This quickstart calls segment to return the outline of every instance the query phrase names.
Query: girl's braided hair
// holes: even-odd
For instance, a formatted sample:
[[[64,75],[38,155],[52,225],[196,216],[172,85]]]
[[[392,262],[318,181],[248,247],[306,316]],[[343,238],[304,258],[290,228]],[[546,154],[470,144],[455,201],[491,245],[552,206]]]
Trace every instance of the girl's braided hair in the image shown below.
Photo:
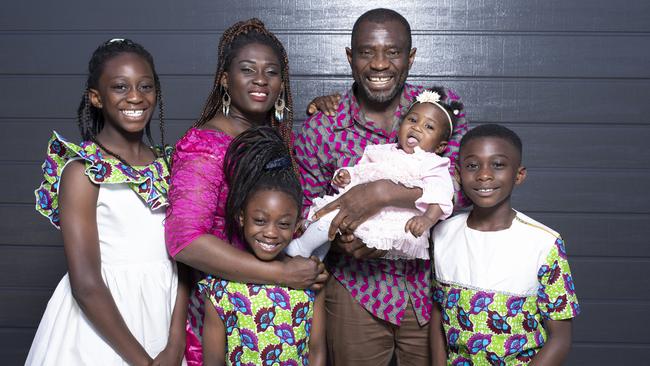
[[[156,98],[158,105],[160,128],[161,147],[165,147],[164,140],[165,135],[164,130],[164,106],[162,97],[160,81],[154,65],[153,58],[150,53],[139,44],[128,39],[112,39],[99,46],[93,53],[88,65],[88,75],[85,87],[77,113],[79,129],[83,140],[90,141],[96,141],[97,134],[103,129],[105,121],[101,109],[95,107],[90,103],[89,94],[89,89],[98,89],[99,80],[101,76],[107,61],[119,55],[126,53],[133,53],[143,58],[149,65],[153,73],[156,92]],[[149,120],[145,128],[145,133],[150,145],[154,145],[151,133]],[[106,151],[112,155],[117,156],[109,151]]]
[[[287,54],[280,40],[271,32],[267,29],[262,21],[254,17],[245,21],[238,22],[224,31],[218,46],[218,60],[212,89],[207,99],[201,115],[193,127],[200,127],[213,118],[221,110],[224,91],[221,85],[221,80],[239,51],[245,46],[256,43],[266,45],[273,49],[281,64],[281,77],[283,84],[283,90],[281,94],[284,94],[286,107],[284,111],[284,119],[281,124],[269,110],[270,125],[279,130],[281,136],[286,145],[291,148],[292,144],[293,106],[289,75],[289,64]],[[294,169],[297,173],[297,168],[293,162]]]
[[[298,216],[302,210],[302,189],[299,181],[292,167],[292,162],[290,152],[282,138],[275,129],[267,126],[249,128],[239,135],[230,143],[224,159],[224,170],[229,190],[226,205],[225,226],[227,237],[231,242],[235,237],[243,242],[242,228],[238,219],[248,200],[255,192],[266,189],[284,192],[294,200],[297,208],[296,215]]]

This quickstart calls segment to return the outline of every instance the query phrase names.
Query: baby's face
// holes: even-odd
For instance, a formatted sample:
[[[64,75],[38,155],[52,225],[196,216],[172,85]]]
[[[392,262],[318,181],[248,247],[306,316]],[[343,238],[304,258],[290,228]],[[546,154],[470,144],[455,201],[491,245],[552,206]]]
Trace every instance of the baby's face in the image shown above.
[[[401,149],[408,153],[413,153],[415,147],[418,146],[425,151],[440,154],[446,149],[449,127],[448,117],[442,109],[430,103],[416,103],[410,110],[401,123],[398,135],[398,143]]]

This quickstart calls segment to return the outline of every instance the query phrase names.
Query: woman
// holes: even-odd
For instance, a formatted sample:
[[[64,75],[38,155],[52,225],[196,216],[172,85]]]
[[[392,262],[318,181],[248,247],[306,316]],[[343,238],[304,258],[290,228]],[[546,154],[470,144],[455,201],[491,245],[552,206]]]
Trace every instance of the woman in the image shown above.
[[[175,259],[203,272],[233,281],[266,284],[277,284],[294,288],[319,288],[327,277],[323,264],[314,259],[296,258],[280,262],[263,262],[244,250],[245,246],[239,242],[227,243],[224,227],[225,206],[228,189],[224,179],[223,160],[226,150],[232,139],[252,126],[267,125],[277,128],[291,152],[292,102],[286,53],[280,41],[256,18],[235,24],[224,32],[218,48],[218,62],[213,89],[197,122],[177,143],[174,157],[169,199],[171,206],[165,226],[168,251]],[[200,338],[203,310],[201,297],[195,287],[189,305],[186,357],[189,365],[200,365],[202,360]]]

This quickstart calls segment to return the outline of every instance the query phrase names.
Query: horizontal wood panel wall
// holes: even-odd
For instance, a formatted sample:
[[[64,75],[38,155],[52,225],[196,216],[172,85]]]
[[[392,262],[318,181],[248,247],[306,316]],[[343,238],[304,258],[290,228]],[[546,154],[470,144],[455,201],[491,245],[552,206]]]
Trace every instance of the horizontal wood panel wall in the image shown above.
[[[175,142],[196,118],[212,84],[218,38],[226,27],[238,20],[259,16],[281,38],[289,53],[297,128],[303,122],[305,106],[315,96],[347,89],[351,80],[344,52],[354,20],[370,7],[387,6],[402,12],[411,23],[417,55],[409,80],[422,85],[442,84],[453,88],[463,99],[472,124],[499,122],[519,132],[525,143],[524,159],[530,171],[527,182],[514,195],[516,207],[561,232],[566,241],[577,288],[584,312],[575,322],[574,344],[568,365],[604,365],[635,364],[650,352],[650,336],[644,331],[650,324],[650,245],[650,194],[646,193],[650,182],[650,21],[650,1],[632,0],[621,3],[601,0],[549,1],[491,0],[473,1],[375,1],[370,4],[340,0],[151,1],[120,1],[93,2],[74,0],[64,2],[3,2],[0,6],[0,85],[3,91],[0,103],[0,228],[0,357],[6,365],[22,364],[49,296],[66,269],[60,234],[34,212],[33,191],[40,179],[40,166],[52,128],[76,141],[75,110],[80,99],[87,60],[97,44],[111,37],[129,37],[145,45],[153,54],[163,83],[169,140]]]

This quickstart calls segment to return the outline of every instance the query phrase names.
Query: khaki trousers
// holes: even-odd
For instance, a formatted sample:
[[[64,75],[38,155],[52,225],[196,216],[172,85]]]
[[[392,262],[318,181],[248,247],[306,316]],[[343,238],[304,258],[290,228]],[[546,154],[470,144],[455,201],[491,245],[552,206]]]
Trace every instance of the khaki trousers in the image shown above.
[[[326,324],[329,364],[333,366],[388,366],[394,356],[398,366],[427,366],[431,365],[430,354],[429,331],[428,324],[420,327],[410,301],[409,302],[400,326],[391,324],[374,316],[361,306],[339,282],[332,275],[326,284],[325,305],[327,316]]]

